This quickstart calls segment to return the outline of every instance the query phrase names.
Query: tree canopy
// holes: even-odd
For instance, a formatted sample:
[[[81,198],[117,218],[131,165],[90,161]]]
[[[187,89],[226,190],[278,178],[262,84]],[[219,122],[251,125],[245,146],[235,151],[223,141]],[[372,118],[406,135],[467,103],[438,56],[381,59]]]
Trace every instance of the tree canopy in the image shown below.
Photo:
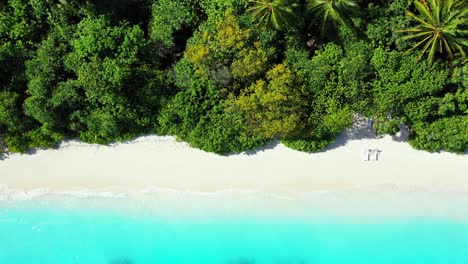
[[[402,123],[411,129],[409,142],[413,147],[430,151],[466,152],[468,143],[468,82],[466,53],[467,1],[441,0],[396,0],[384,1],[314,0],[117,0],[111,5],[101,0],[8,0],[0,2],[0,138],[0,152],[26,152],[32,148],[51,148],[63,139],[78,138],[86,142],[105,144],[149,133],[173,135],[201,149],[222,154],[249,150],[276,138],[289,147],[303,151],[319,151],[334,141],[335,137],[351,125],[356,114],[373,118],[378,134],[394,134]]]

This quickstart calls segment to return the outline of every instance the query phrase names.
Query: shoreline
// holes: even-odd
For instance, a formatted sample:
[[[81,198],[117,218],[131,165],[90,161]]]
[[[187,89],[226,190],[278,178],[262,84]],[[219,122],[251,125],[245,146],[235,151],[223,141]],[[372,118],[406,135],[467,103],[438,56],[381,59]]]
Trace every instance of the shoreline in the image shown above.
[[[0,205],[12,204],[16,201],[34,201],[58,204],[62,201],[91,200],[106,207],[114,207],[114,198],[118,198],[120,209],[138,207],[142,203],[151,210],[168,212],[173,211],[183,212],[197,210],[217,211],[226,209],[228,214],[263,213],[300,215],[307,211],[333,215],[386,218],[404,216],[433,215],[445,218],[468,220],[468,214],[460,212],[460,208],[468,203],[468,174],[468,156],[448,153],[431,153],[415,150],[401,138],[401,134],[376,139],[356,125],[340,136],[327,150],[317,153],[305,153],[293,150],[275,142],[253,152],[222,156],[194,149],[170,136],[145,136],[126,143],[119,143],[109,146],[93,145],[75,141],[64,141],[59,149],[39,150],[33,155],[15,154],[0,162]],[[376,148],[382,151],[378,161],[363,161],[363,148]]]
[[[122,193],[113,192],[109,189],[101,190],[87,190],[61,191],[55,192],[44,189],[39,189],[28,191],[11,189],[5,186],[0,186],[0,209],[48,210],[71,212],[76,211],[116,214],[131,217],[171,218],[206,219],[214,218],[221,219],[254,218],[277,219],[297,219],[301,220],[314,219],[332,219],[360,223],[410,221],[420,219],[448,221],[453,221],[468,224],[468,212],[459,209],[465,207],[468,202],[468,193],[432,192],[421,190],[387,190],[383,191],[364,189],[325,191],[320,191],[305,193],[297,193],[290,195],[241,190],[228,190],[213,192],[194,192],[178,190],[158,189],[151,189]]]

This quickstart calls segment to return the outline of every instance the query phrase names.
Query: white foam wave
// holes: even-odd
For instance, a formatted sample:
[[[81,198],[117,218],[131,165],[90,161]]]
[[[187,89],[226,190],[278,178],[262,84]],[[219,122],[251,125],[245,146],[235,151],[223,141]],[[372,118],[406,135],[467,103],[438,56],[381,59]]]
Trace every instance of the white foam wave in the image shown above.
[[[48,188],[37,188],[30,190],[26,190],[10,188],[6,185],[0,184],[0,201],[28,200],[39,198],[52,195],[59,196],[68,196],[78,198],[123,198],[129,195],[125,193],[115,193],[108,191],[99,191],[86,189],[63,191],[53,191]]]
[[[226,189],[213,192],[192,190],[183,190],[171,188],[162,188],[154,186],[150,186],[138,191],[129,192],[113,190],[108,190],[80,189],[55,191],[48,188],[38,188],[30,190],[26,190],[10,188],[6,185],[0,183],[0,201],[30,200],[37,199],[48,196],[65,196],[75,198],[99,198],[114,199],[148,197],[166,196],[186,198],[195,197],[201,198],[232,197],[255,198],[262,199],[292,201],[297,200],[312,199],[320,197],[333,197],[354,194],[366,195],[367,194],[377,193],[397,196],[432,195],[438,195],[462,197],[468,197],[468,192],[458,192],[451,189],[434,191],[425,189],[415,188],[404,188],[394,185],[380,185],[357,186],[350,188],[338,190],[317,190],[305,192],[285,193],[284,194],[263,192],[257,190],[239,189]]]

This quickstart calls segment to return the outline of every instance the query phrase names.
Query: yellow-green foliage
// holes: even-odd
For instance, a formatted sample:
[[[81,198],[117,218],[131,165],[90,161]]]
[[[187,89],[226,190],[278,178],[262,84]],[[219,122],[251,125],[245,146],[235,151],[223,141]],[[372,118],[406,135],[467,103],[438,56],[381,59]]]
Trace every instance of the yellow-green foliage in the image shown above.
[[[255,75],[259,73],[264,71],[266,66],[267,60],[268,60],[267,55],[260,45],[257,41],[255,44],[256,49],[242,49],[239,53],[239,58],[234,61],[231,66],[233,76],[239,78],[247,78]]]
[[[190,61],[197,64],[202,62],[209,56],[210,52],[209,48],[206,46],[202,44],[198,44],[198,45],[189,46],[185,52],[185,57]]]
[[[352,115],[353,113],[349,106],[342,106],[338,101],[334,99],[330,99],[327,103],[326,113],[323,117],[324,126],[328,129],[329,133],[334,134],[341,132],[343,128],[345,128],[352,125]]]
[[[185,52],[185,58],[195,66],[196,72],[200,75],[205,76],[210,73],[220,76],[216,71],[224,67],[227,69],[232,63],[232,76],[236,78],[244,79],[265,70],[264,64],[267,60],[266,52],[260,49],[261,43],[254,44],[250,41],[251,35],[251,30],[242,26],[236,16],[229,9],[221,17],[210,20],[200,29],[190,41]],[[228,73],[227,79],[231,78],[231,73]]]
[[[223,19],[217,22],[216,27],[217,33],[216,31],[215,40],[221,50],[228,51],[233,51],[242,49],[245,45],[250,36],[250,30],[241,28],[239,24],[238,20],[229,10]]]
[[[304,112],[302,111],[303,103],[300,93],[294,84],[295,77],[289,68],[282,64],[278,64],[267,73],[267,81],[259,80],[251,86],[238,98],[237,103],[240,108],[246,112],[248,122],[258,133],[267,138],[282,137],[286,138],[296,136],[303,128],[303,122],[300,122],[304,116]]]

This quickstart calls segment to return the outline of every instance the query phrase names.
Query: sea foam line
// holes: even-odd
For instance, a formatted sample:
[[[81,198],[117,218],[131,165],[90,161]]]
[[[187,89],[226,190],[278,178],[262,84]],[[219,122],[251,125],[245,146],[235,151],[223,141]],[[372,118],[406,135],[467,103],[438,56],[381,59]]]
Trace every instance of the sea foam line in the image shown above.
[[[65,190],[57,191],[46,188],[37,188],[30,190],[17,189],[11,188],[4,184],[0,184],[0,201],[23,200],[29,200],[36,199],[52,195],[57,196],[67,196],[75,198],[101,198],[118,199],[131,197],[136,198],[143,196],[162,195],[175,195],[183,197],[189,197],[194,196],[198,197],[215,198],[221,196],[236,196],[240,195],[244,197],[294,201],[316,197],[320,197],[327,196],[332,197],[338,195],[358,193],[363,194],[369,194],[376,193],[409,196],[421,194],[426,195],[446,195],[462,197],[468,197],[468,192],[453,190],[454,189],[440,190],[432,190],[417,188],[403,188],[394,184],[361,185],[349,188],[334,190],[316,190],[305,192],[300,192],[280,194],[276,193],[264,192],[256,190],[240,189],[226,189],[215,191],[184,190],[172,188],[162,188],[154,186],[149,186],[141,190],[129,192],[121,191],[111,191],[112,187],[104,190],[81,188],[83,189]]]

